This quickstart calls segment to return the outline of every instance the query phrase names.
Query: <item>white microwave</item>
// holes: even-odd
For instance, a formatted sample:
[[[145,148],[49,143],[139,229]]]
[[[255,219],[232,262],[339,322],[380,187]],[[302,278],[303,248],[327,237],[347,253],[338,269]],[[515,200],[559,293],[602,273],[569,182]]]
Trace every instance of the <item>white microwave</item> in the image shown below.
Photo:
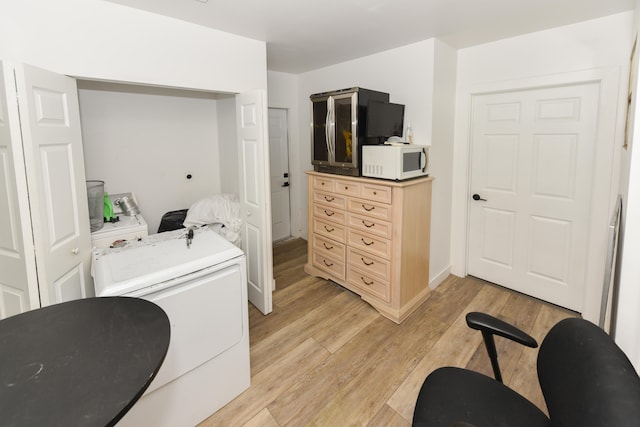
[[[402,180],[429,175],[429,147],[409,144],[399,144],[397,145],[366,145],[362,147],[363,151],[362,156],[362,175],[368,177],[379,178],[393,180]]]

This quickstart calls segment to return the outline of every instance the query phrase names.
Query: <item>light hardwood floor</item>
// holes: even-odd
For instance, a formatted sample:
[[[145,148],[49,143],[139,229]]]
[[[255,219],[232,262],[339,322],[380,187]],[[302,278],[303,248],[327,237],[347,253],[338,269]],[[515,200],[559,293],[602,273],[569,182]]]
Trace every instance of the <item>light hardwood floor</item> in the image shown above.
[[[410,426],[416,397],[425,377],[436,368],[444,365],[464,367],[492,375],[480,333],[469,329],[464,321],[468,311],[483,311],[497,316],[522,328],[540,342],[550,328],[562,319],[576,314],[474,278],[448,277],[401,326],[383,317],[356,295],[337,285],[305,274],[302,269],[306,259],[306,241],[297,239],[274,245],[274,272],[278,289],[273,293],[273,312],[265,317],[250,305],[251,387],[202,423],[200,427],[219,426]],[[547,411],[537,382],[536,363],[537,351],[497,338],[496,343],[505,383]]]

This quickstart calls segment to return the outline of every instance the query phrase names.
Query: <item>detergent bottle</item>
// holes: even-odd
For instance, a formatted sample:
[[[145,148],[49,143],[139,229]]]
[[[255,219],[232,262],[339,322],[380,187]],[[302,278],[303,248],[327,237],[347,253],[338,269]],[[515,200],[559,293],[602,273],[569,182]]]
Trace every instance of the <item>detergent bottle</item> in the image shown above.
[[[111,222],[113,221],[115,217],[113,211],[113,205],[108,195],[105,191],[104,196],[104,221],[107,222]]]

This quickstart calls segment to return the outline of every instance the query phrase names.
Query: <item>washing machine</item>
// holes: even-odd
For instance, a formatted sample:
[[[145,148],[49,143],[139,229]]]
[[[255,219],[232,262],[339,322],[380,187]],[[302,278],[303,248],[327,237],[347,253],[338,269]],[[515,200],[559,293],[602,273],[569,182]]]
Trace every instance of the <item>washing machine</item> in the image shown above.
[[[119,242],[137,240],[148,235],[148,225],[141,214],[128,216],[124,215],[118,215],[119,221],[115,222],[105,222],[103,228],[91,233],[91,239],[93,247],[98,248],[108,248]]]
[[[189,238],[187,228],[148,236],[120,248],[98,248],[93,250],[93,271],[96,296],[129,296],[150,300],[165,310],[171,323],[171,337],[168,353],[156,377],[142,397],[117,425],[122,426],[193,426],[205,419],[250,386],[250,373],[246,267],[246,258],[241,250],[207,227],[193,231],[193,237]]]
[[[92,246],[95,248],[108,248],[119,242],[137,240],[148,235],[148,226],[145,220],[141,214],[133,215],[125,215],[120,206],[115,204],[113,208],[114,212],[119,221],[111,222],[105,222],[101,229],[91,233]],[[136,200],[134,194],[130,193],[124,193],[122,194],[116,194],[109,196],[113,200],[117,200],[126,196]]]

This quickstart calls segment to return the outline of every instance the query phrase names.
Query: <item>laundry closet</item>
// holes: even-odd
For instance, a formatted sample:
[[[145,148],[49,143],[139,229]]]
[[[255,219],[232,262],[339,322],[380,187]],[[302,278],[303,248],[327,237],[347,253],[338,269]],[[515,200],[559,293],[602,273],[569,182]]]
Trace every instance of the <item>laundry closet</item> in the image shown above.
[[[247,256],[249,291],[270,297],[273,277],[270,244],[270,201],[268,197],[268,152],[266,148],[266,129],[262,124],[266,115],[266,43],[100,0],[60,0],[54,4],[44,0],[24,0],[0,16],[0,39],[7,41],[0,46],[0,61],[32,66],[76,81],[82,129],[83,150],[82,179],[102,179],[109,193],[135,193],[151,234],[156,232],[161,215],[167,211],[187,208],[201,196],[225,192],[239,194],[243,222],[243,249]],[[25,238],[26,246],[13,253],[15,226],[3,228],[1,254],[31,264],[26,294],[0,286],[0,316],[61,301],[46,289],[53,284],[39,274],[47,268],[34,267],[42,253],[29,247],[29,238]],[[14,217],[23,221],[15,227],[28,232],[33,219],[24,210],[33,194],[23,195],[20,204],[13,203]],[[86,202],[86,189],[77,189],[66,200],[51,198],[57,203],[82,204],[82,197],[70,200],[81,192]],[[90,259],[90,247],[74,247],[69,252]],[[10,193],[21,194],[28,189],[24,181]],[[85,278],[91,266],[85,262],[79,270]],[[264,300],[263,311],[270,311],[270,300]],[[4,168],[6,175],[16,177],[12,168]],[[41,230],[33,226],[34,242]],[[9,99],[8,111],[15,107]]]
[[[235,110],[235,96],[208,92],[79,80],[78,87],[86,178],[105,181],[105,191],[109,194],[133,193],[150,234],[157,233],[163,213],[189,208],[194,202],[214,194],[227,193],[237,195],[239,191],[237,167],[238,161]]]

